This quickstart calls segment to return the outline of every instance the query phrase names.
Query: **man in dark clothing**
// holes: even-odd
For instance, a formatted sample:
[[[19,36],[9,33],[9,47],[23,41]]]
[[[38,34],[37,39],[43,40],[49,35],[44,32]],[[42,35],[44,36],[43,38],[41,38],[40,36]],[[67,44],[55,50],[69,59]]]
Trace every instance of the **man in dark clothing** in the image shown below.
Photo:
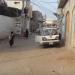
[[[27,40],[29,33],[27,28],[25,34]]]
[[[61,33],[59,33],[59,39],[61,42]]]
[[[11,48],[14,43],[15,34],[12,32],[11,33],[9,36],[9,42]]]

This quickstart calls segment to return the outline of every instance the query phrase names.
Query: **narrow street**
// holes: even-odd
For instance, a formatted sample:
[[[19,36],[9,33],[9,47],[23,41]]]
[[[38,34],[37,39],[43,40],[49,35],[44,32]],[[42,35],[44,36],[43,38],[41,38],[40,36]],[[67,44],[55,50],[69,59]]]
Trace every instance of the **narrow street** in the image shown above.
[[[38,45],[34,42],[34,35],[32,36],[30,36],[28,40],[27,40],[23,38],[19,38],[15,40],[15,44],[13,48],[10,48],[7,41],[2,42],[0,45],[0,75],[75,75],[75,55],[72,51],[68,50],[67,50],[64,48],[63,47],[59,48],[53,47],[43,48]]]
[[[75,0],[47,0],[49,1],[43,0],[0,0],[0,75],[75,75],[75,51],[74,53],[75,47]],[[41,44],[38,44],[39,42]],[[58,44],[58,45],[55,44],[59,43]],[[38,43],[36,43],[37,41]],[[10,46],[9,44],[10,42]],[[14,42],[14,46],[13,44]],[[62,47],[61,45],[62,43]],[[6,38],[8,39],[5,39]],[[44,46],[41,46],[42,45]],[[48,46],[49,45],[51,46]]]

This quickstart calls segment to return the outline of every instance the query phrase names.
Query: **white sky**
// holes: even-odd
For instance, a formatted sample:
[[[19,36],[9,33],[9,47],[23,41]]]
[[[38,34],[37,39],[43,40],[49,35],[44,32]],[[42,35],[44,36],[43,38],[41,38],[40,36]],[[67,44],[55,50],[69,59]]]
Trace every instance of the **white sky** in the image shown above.
[[[31,0],[33,8],[33,10],[38,10],[42,12],[44,16],[46,13],[47,19],[52,19],[56,20],[57,19],[56,16],[53,15],[53,12],[57,12],[57,0]],[[52,3],[51,4],[51,2],[52,2]]]

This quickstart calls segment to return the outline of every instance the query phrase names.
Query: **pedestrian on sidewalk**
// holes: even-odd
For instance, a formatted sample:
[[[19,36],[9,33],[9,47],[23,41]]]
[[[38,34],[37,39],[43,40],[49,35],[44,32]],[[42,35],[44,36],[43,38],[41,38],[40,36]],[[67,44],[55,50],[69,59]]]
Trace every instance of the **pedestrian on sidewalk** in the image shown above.
[[[9,36],[9,43],[10,47],[12,47],[14,43],[14,41],[15,35],[13,31],[12,30]]]
[[[26,39],[28,39],[29,35],[28,29],[27,28],[25,33]]]

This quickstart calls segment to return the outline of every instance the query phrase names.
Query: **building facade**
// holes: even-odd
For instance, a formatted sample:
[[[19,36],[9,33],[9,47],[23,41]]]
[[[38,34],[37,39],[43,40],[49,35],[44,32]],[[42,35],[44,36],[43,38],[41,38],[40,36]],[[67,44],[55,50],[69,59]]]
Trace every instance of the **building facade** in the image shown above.
[[[6,4],[7,2],[8,7],[10,7],[17,8],[22,10],[22,6],[23,6],[22,0],[5,0]],[[26,5],[26,1],[24,1],[24,8]]]
[[[0,39],[3,39],[8,38],[10,32],[14,30],[14,25],[13,27],[15,20],[14,18],[16,15],[15,9],[7,7],[7,5],[5,1],[4,0],[0,0]],[[13,14],[13,15],[12,16],[12,14]]]
[[[60,0],[58,1],[59,5],[58,7],[61,8],[65,19],[65,46],[69,48],[75,48],[75,0]]]
[[[41,12],[39,11],[33,11],[32,14],[32,16],[30,28],[32,32],[35,31],[37,31],[35,30],[43,25],[43,16]]]
[[[47,27],[52,28],[50,27],[54,28],[52,27],[59,28],[57,21],[58,20],[54,20],[46,19],[47,20],[43,22],[43,27]]]
[[[0,0],[0,5],[4,3],[6,2],[4,0]]]
[[[30,23],[32,16],[32,6],[30,0],[27,0],[26,3],[26,9],[28,9],[28,12],[26,16],[26,29],[28,29],[30,33]]]
[[[29,29],[30,25],[30,19],[32,16],[32,7],[30,1],[31,0],[5,0],[8,6],[9,7],[16,8],[20,10],[21,10],[21,15],[19,16],[15,19],[16,23],[15,21],[15,28],[16,26],[15,31],[17,33],[21,33],[25,32],[25,29],[28,29],[29,31],[30,27]],[[18,16],[18,12],[17,10],[17,14]]]

